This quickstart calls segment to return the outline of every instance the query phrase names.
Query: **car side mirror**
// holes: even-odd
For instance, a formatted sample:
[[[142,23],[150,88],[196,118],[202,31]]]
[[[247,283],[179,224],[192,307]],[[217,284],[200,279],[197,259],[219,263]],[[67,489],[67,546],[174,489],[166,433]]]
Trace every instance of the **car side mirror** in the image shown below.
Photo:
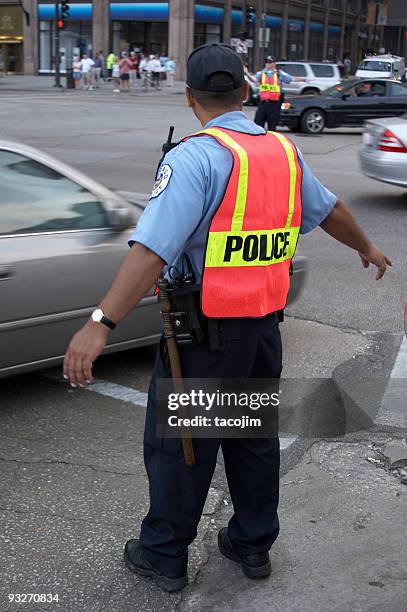
[[[110,208],[107,212],[108,217],[110,226],[116,231],[121,231],[126,229],[134,224],[134,221],[132,216],[130,210],[120,207]]]

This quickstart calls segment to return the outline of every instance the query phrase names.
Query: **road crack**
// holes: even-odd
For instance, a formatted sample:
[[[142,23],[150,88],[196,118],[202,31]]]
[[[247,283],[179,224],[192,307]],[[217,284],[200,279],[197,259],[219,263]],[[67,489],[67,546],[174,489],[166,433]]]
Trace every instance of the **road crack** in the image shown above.
[[[73,522],[84,523],[89,525],[102,526],[113,526],[123,528],[128,528],[131,523],[122,523],[103,521],[97,521],[89,519],[77,517],[71,517],[51,512],[38,512],[31,510],[21,510],[13,508],[9,508],[0,506],[0,511],[5,512],[12,513],[20,515],[27,515],[34,516],[38,517],[42,519],[48,518],[66,520],[64,521]]]
[[[131,472],[111,470],[99,468],[91,464],[70,462],[61,460],[49,460],[45,459],[35,460],[30,460],[12,459],[0,456],[0,461],[6,462],[23,464],[32,465],[38,465],[42,464],[47,465],[62,465],[80,467],[86,467],[91,469],[97,472],[106,473],[115,475],[132,476],[136,476],[139,472]]]

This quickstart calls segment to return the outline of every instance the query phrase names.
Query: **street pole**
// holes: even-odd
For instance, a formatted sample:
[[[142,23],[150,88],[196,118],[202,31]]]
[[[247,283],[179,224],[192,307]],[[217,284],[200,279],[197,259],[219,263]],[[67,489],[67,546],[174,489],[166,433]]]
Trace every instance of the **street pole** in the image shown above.
[[[380,0],[376,0],[376,4],[375,17],[373,33],[373,43],[372,48],[375,54],[376,50],[376,36],[379,13],[380,5]]]
[[[60,18],[59,4],[59,0],[55,0],[55,60],[55,80],[54,87],[58,87],[58,88],[62,87],[60,80],[60,32],[58,26],[58,21]]]

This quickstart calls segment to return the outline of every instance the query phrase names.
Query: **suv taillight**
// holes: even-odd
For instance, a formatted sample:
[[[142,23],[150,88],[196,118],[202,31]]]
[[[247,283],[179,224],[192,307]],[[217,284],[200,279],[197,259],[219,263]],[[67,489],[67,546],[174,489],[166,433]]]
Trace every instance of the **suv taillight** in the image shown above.
[[[404,145],[390,130],[386,130],[382,135],[378,143],[377,149],[382,151],[393,152],[398,152],[407,153],[407,149]]]

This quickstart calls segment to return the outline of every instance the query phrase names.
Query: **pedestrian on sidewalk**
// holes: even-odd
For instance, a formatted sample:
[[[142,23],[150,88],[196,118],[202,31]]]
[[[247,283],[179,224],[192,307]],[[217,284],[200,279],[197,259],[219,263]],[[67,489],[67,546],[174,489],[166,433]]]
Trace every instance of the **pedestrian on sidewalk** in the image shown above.
[[[75,89],[80,89],[81,80],[82,74],[82,64],[79,56],[75,55],[73,59],[72,66]]]
[[[120,93],[121,89],[120,88],[121,84],[120,75],[120,60],[119,58],[115,56],[115,59],[112,68],[112,73],[111,71],[113,83],[113,92],[116,93]]]
[[[173,56],[170,56],[170,57],[167,62],[166,61],[165,67],[167,78],[167,86],[172,87],[174,86],[174,79],[176,67],[176,63]]]
[[[159,90],[160,88],[160,75],[162,67],[157,55],[151,54],[150,59],[148,65],[148,69],[151,74],[153,83],[156,89]]]
[[[146,81],[148,76],[148,71],[149,59],[147,54],[142,54],[140,59],[139,66],[139,73],[141,81],[141,84],[144,89],[147,89],[147,85]]]
[[[102,58],[100,56],[99,52],[95,54],[94,63],[92,67],[92,80],[95,87],[95,88],[99,88],[101,79],[102,68],[103,64]]]
[[[84,85],[84,89],[91,90],[93,89],[92,82],[92,70],[94,65],[94,61],[85,53],[82,57],[81,64],[81,68],[83,79]]]
[[[99,51],[99,57],[101,61],[102,64],[101,69],[101,77],[104,83],[106,81],[108,77],[108,72],[106,66],[106,59],[104,51]]]
[[[290,283],[290,267],[299,232],[307,233],[319,226],[332,237],[358,252],[363,266],[376,265],[378,280],[392,263],[367,237],[346,206],[317,180],[292,141],[285,135],[267,132],[246,117],[241,107],[249,92],[240,57],[229,45],[215,43],[196,48],[187,60],[186,101],[203,127],[170,150],[162,160],[149,202],[129,242],[131,248],[109,290],[84,327],[73,337],[64,359],[64,375],[74,387],[92,382],[92,364],[105,347],[109,332],[138,304],[163,270],[168,283],[179,270],[177,285],[195,306],[193,325],[183,324],[178,350],[185,379],[279,379],[282,368],[282,350],[278,314],[285,306]],[[144,459],[149,481],[150,508],[142,522],[139,539],[132,538],[125,544],[124,559],[127,567],[138,575],[154,579],[158,586],[171,592],[187,586],[188,547],[195,537],[221,447],[234,511],[228,525],[219,530],[218,545],[222,555],[239,564],[247,577],[255,579],[271,575],[269,551],[279,534],[279,442],[277,437],[223,438],[193,438],[194,465],[184,463],[181,440],[159,436],[156,426],[157,379],[171,379],[169,360],[169,341],[162,337],[149,390],[144,441]],[[193,343],[185,345],[186,330],[190,336],[200,320],[202,326]],[[185,317],[177,312],[177,321]]]
[[[114,65],[116,58],[116,56],[114,52],[110,52],[107,57],[106,60],[106,66],[108,74],[108,80],[112,80],[113,65]]]
[[[126,52],[122,52],[122,58],[120,62],[120,73],[121,87],[122,91],[130,91],[130,79],[131,63]]]
[[[129,60],[130,64],[130,85],[135,87],[137,78],[138,72],[138,58],[135,52],[133,50],[130,54]]]

